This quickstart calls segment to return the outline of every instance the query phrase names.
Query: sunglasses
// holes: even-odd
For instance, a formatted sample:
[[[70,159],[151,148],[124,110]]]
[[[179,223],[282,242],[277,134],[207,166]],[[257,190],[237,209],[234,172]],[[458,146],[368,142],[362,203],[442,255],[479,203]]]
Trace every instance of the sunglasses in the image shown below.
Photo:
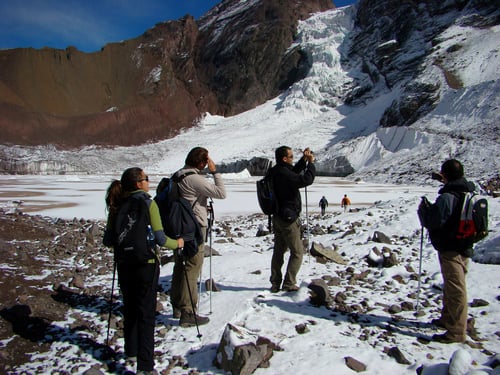
[[[136,182],[141,182],[145,181],[149,182],[149,178],[150,177],[146,176],[142,179],[140,179]]]

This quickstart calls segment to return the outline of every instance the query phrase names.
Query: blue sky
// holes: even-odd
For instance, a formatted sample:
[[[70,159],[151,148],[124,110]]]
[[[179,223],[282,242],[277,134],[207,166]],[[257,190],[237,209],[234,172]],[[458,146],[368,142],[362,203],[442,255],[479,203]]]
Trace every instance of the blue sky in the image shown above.
[[[68,46],[76,46],[80,51],[91,52],[96,51],[109,42],[115,42],[136,37],[159,22],[178,19],[188,14],[198,18],[222,0],[57,0],[0,0],[0,49],[27,47],[39,48],[48,47],[64,49]],[[356,0],[333,0],[337,7],[353,4]]]

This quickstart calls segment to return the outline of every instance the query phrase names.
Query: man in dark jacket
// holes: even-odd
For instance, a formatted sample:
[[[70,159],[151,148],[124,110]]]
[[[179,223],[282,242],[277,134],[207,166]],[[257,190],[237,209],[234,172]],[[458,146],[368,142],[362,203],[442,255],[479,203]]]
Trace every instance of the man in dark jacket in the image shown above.
[[[275,150],[276,164],[271,170],[272,182],[277,204],[277,213],[273,216],[274,234],[274,247],[271,265],[271,292],[278,292],[283,281],[282,289],[286,291],[296,291],[300,288],[296,284],[296,276],[301,266],[304,248],[301,238],[301,226],[299,217],[302,205],[299,189],[311,185],[315,177],[314,155],[309,148],[305,149],[299,161],[293,166],[293,153],[291,147],[281,146]],[[284,280],[281,269],[284,263],[284,254],[290,248],[290,256]]]
[[[464,178],[463,165],[457,160],[451,159],[444,162],[437,177],[445,185],[439,190],[439,195],[434,204],[430,204],[424,197],[418,209],[418,214],[422,225],[428,229],[431,242],[438,253],[440,265],[444,283],[443,292],[443,305],[440,318],[433,320],[434,324],[447,330],[444,334],[434,335],[433,340],[444,343],[464,342],[466,338],[467,310],[466,276],[468,263],[469,249],[463,249],[455,238],[461,208],[460,204],[462,195],[467,192],[471,192],[475,190],[474,184]]]

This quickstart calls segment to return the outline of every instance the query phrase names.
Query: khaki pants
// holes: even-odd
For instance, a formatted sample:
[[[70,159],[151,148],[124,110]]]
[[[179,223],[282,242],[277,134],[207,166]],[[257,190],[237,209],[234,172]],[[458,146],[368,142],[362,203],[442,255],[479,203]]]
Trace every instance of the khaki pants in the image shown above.
[[[296,277],[301,266],[304,251],[304,247],[301,239],[300,226],[299,220],[289,223],[273,215],[274,235],[274,247],[271,265],[271,274],[270,281],[272,285],[280,286],[283,279],[281,268],[284,263],[284,255],[289,248],[290,250],[290,255],[283,284],[283,287],[293,286],[297,284]]]
[[[454,339],[460,340],[464,340],[466,336],[467,317],[467,301],[466,278],[468,259],[455,252],[439,252],[439,259],[444,282],[443,295],[443,305],[441,314],[441,318],[448,332],[447,335]]]
[[[198,248],[198,253],[190,259],[185,260],[175,252],[174,257],[174,261],[175,261],[172,278],[172,282],[170,294],[171,303],[173,307],[190,312],[195,312],[192,307],[191,298],[196,311],[198,300],[198,291],[197,284],[203,264],[205,243],[201,243]],[[207,229],[206,227],[202,227],[203,238],[205,238]],[[186,271],[189,284],[189,290],[185,273]]]

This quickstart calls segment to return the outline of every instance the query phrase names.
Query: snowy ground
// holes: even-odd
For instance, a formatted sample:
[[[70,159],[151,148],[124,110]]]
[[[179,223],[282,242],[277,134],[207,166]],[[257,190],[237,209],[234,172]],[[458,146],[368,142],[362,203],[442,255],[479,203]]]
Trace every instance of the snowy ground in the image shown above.
[[[468,278],[469,301],[480,298],[488,302],[488,307],[469,307],[469,316],[474,317],[482,348],[474,348],[467,344],[448,345],[417,340],[418,336],[428,337],[437,331],[425,323],[438,316],[441,301],[439,287],[441,280],[436,254],[426,239],[423,246],[420,306],[425,315],[416,318],[414,310],[393,314],[387,311],[389,306],[405,302],[416,303],[415,296],[418,284],[420,236],[416,209],[422,194],[434,200],[438,186],[401,186],[381,185],[321,177],[309,188],[307,194],[310,227],[331,228],[331,233],[311,236],[311,240],[327,246],[336,245],[348,265],[333,263],[320,264],[312,257],[306,255],[299,276],[300,290],[294,294],[282,292],[273,295],[268,291],[272,248],[272,236],[256,237],[258,227],[266,224],[266,217],[260,216],[255,196],[255,178],[242,175],[225,177],[228,190],[228,199],[214,202],[216,221],[212,237],[213,247],[220,255],[205,259],[202,280],[212,276],[221,291],[209,293],[202,289],[199,313],[210,316],[210,324],[200,327],[202,337],[198,340],[196,328],[180,328],[173,318],[168,298],[161,294],[159,298],[164,307],[157,319],[156,344],[156,369],[166,370],[173,356],[182,356],[202,374],[223,373],[212,364],[226,323],[246,328],[251,333],[266,337],[284,350],[274,352],[268,369],[258,369],[255,374],[354,374],[346,365],[344,358],[350,356],[364,363],[369,374],[413,374],[422,364],[426,367],[425,374],[446,374],[448,361],[454,352],[462,348],[459,357],[469,369],[488,369],[485,365],[500,349],[498,322],[500,318],[498,265],[479,263],[487,257],[481,254],[471,263]],[[11,176],[2,178],[0,185],[0,206],[13,208],[22,199],[21,207],[31,208],[43,214],[67,218],[78,217],[104,219],[104,192],[112,176]],[[18,373],[34,373],[43,368],[46,374],[67,372],[82,373],[99,361],[99,355],[83,352],[69,340],[52,343],[52,353],[35,354],[31,362],[18,369]],[[357,314],[343,314],[324,307],[314,307],[309,302],[308,283],[323,276],[340,277],[340,285],[330,287],[331,294],[345,293],[347,305],[360,307]],[[490,198],[490,236],[477,246],[478,253],[494,254],[497,264],[500,258],[500,202]],[[372,248],[384,246],[396,253],[400,264],[391,268],[368,268],[365,258]],[[75,310],[100,327],[100,334],[93,338],[96,342],[105,343],[107,322],[98,312],[79,310],[76,306]],[[172,268],[170,263],[161,268],[162,289],[169,290]],[[87,283],[102,285],[104,295],[109,293],[112,275],[112,270],[104,279],[88,279]],[[344,193],[353,201],[354,212],[342,213],[338,204]],[[400,364],[386,353],[393,347],[398,347],[410,364]],[[392,244],[386,245],[370,241],[375,231],[380,231],[392,238]],[[318,201],[324,194],[330,203],[325,218],[319,218]],[[300,335],[295,328],[299,324],[306,324],[309,331]],[[119,369],[134,371],[134,367],[122,360]],[[183,374],[187,371],[175,366],[170,374]],[[115,351],[123,351],[123,340],[118,338]],[[366,278],[356,281],[352,276],[367,272]],[[57,323],[66,328],[71,321],[71,312],[67,321]],[[160,176],[152,176],[152,189]],[[346,231],[354,228],[354,234],[343,236]]]

